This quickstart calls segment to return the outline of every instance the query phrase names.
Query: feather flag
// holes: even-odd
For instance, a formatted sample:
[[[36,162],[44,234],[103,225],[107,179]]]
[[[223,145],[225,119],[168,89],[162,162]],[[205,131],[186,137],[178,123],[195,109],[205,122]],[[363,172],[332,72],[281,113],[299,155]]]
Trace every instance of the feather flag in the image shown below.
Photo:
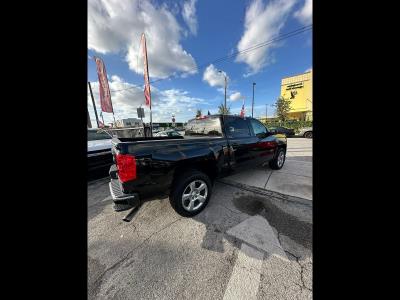
[[[240,113],[240,117],[244,118],[245,114],[244,100],[243,98],[243,103]]]
[[[148,66],[147,50],[146,43],[145,35],[143,32],[141,38],[141,43],[143,52],[144,64],[144,75],[145,87],[144,91],[145,99],[145,105],[150,107],[151,109],[151,95],[149,79]]]
[[[96,63],[97,70],[99,83],[99,89],[100,97],[101,109],[102,111],[107,112],[113,113],[113,108],[111,100],[111,94],[109,88],[106,71],[104,63],[101,58],[97,57],[93,57]]]

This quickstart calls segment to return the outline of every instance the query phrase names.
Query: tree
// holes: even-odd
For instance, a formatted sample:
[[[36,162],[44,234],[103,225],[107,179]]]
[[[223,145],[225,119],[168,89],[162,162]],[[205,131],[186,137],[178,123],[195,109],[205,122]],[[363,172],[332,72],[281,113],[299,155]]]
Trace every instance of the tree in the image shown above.
[[[287,120],[288,116],[288,114],[291,108],[290,105],[290,100],[286,99],[282,98],[284,97],[279,97],[276,101],[275,105],[274,105],[276,108],[276,113],[278,118],[281,122],[285,122]]]
[[[224,104],[221,103],[218,107],[218,113],[220,114],[229,115],[230,113],[230,107],[225,107]]]
[[[202,116],[202,112],[201,109],[197,109],[196,113],[196,117],[201,117]]]

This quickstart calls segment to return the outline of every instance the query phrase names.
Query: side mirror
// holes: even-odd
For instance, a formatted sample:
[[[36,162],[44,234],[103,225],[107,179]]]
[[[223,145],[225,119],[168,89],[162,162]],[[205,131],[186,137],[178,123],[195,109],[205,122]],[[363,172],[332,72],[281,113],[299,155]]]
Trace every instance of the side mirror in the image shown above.
[[[269,136],[269,133],[267,132],[265,133],[259,133],[255,135],[260,139],[263,139]]]
[[[269,131],[271,135],[276,135],[277,134],[277,130],[276,129],[272,129]]]

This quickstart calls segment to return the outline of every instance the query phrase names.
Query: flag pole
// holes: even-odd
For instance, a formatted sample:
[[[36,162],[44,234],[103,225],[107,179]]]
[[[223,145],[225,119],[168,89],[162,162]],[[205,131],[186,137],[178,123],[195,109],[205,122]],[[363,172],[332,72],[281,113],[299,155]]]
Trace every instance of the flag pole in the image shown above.
[[[102,119],[103,126],[105,126],[103,115],[101,110],[100,114]]]
[[[88,108],[87,109],[87,124],[88,128],[92,128],[92,126],[89,113]]]
[[[91,86],[90,82],[88,80],[88,84],[91,96],[92,101],[95,114],[97,125],[99,129],[99,122],[96,108],[94,99]]]
[[[116,128],[117,126],[115,118],[114,113],[114,112],[113,110],[113,114],[114,124]]]

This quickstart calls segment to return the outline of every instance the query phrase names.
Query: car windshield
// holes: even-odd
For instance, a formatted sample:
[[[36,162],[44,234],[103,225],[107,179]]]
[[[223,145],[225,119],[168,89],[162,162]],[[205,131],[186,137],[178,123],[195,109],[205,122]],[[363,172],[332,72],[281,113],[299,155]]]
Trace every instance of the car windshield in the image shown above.
[[[219,117],[206,117],[208,118],[200,119],[193,119],[188,122],[185,128],[185,136],[222,136],[221,124],[220,119]]]
[[[104,132],[99,132],[96,130],[88,130],[88,141],[101,140],[107,139],[111,139],[113,138],[106,133]]]

